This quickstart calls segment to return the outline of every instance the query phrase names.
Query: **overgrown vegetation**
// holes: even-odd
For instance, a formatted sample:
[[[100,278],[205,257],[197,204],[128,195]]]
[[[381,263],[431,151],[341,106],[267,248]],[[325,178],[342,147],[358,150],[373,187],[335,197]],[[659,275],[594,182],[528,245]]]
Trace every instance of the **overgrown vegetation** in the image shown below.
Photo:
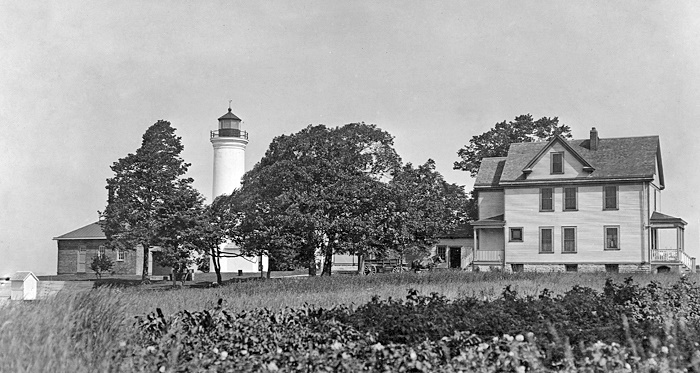
[[[697,370],[700,366],[700,287],[686,277],[664,284],[654,278],[608,280],[601,286],[573,286],[564,292],[541,289],[538,294],[521,295],[522,281],[538,279],[531,275],[514,278],[494,298],[472,293],[451,297],[405,289],[419,280],[434,281],[439,277],[393,276],[347,277],[345,281],[378,287],[383,283],[402,283],[404,296],[388,298],[375,297],[362,305],[340,304],[329,307],[307,304],[303,306],[247,309],[232,306],[233,298],[199,306],[200,311],[184,310],[168,315],[159,309],[135,319],[129,316],[128,306],[140,300],[127,290],[98,289],[86,294],[65,295],[44,302],[11,304],[0,309],[4,321],[0,329],[0,371],[408,371],[425,372],[442,371],[641,371],[656,372]],[[275,284],[299,298],[312,299],[312,287],[322,282],[292,282]],[[270,281],[244,283],[252,292]],[[537,275],[542,282],[555,283],[556,275]],[[498,280],[496,274],[463,278]],[[242,287],[236,289],[236,297],[246,297]],[[168,292],[172,298],[184,294],[179,291]]]

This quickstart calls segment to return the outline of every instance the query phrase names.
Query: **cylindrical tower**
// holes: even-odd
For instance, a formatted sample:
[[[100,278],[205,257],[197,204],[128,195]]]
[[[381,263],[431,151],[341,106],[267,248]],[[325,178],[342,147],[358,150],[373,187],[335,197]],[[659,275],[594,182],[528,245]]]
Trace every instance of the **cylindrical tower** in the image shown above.
[[[213,174],[213,187],[212,200],[223,194],[231,194],[233,190],[240,187],[241,180],[245,171],[245,150],[248,143],[248,135],[246,131],[241,130],[241,119],[234,115],[229,108],[227,113],[218,119],[219,125],[218,130],[211,131],[210,138],[214,151]]]

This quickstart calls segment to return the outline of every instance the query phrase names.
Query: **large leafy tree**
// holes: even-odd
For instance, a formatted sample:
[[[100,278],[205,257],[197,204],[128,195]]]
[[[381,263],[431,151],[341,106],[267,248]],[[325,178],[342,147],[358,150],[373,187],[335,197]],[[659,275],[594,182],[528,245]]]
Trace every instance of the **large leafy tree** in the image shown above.
[[[453,230],[462,222],[466,220],[467,197],[462,187],[454,184],[447,183],[439,172],[435,171],[435,162],[429,159],[426,163],[415,168],[412,164],[408,163],[395,172],[392,179],[387,185],[388,193],[386,203],[387,218],[381,225],[383,229],[383,239],[403,258],[404,253],[408,252],[418,255],[424,255],[431,246],[438,242],[438,234]]]
[[[108,179],[106,188],[109,192],[108,203],[102,215],[101,223],[106,236],[112,246],[124,249],[133,249],[138,245],[142,245],[144,256],[142,277],[146,281],[148,272],[148,256],[151,247],[162,244],[172,231],[166,228],[173,222],[173,215],[181,205],[180,200],[192,183],[192,179],[184,177],[189,166],[180,156],[183,149],[181,138],[175,135],[175,130],[169,122],[160,120],[148,128],[142,138],[142,143],[135,153],[131,153],[120,159],[111,166],[114,176]]]
[[[548,140],[557,135],[561,135],[566,138],[571,138],[570,127],[560,123],[557,117],[549,118],[545,116],[535,121],[530,114],[517,116],[513,121],[496,123],[494,127],[480,135],[473,136],[467,145],[458,150],[458,156],[462,159],[454,163],[454,169],[468,171],[473,178],[477,175],[482,159],[488,157],[499,157],[506,156],[511,143],[540,141]]]
[[[262,160],[244,176],[240,196],[240,204],[243,216],[240,228],[240,243],[243,251],[252,255],[266,254],[275,259],[294,257],[298,260],[309,262],[310,273],[314,273],[316,254],[322,254],[324,262],[323,274],[330,275],[333,253],[346,253],[364,256],[377,248],[368,246],[363,238],[373,235],[367,230],[376,229],[369,224],[367,217],[374,209],[373,201],[384,177],[401,162],[393,147],[393,137],[375,126],[362,123],[354,123],[332,129],[322,125],[310,126],[295,134],[280,136],[274,139]]]

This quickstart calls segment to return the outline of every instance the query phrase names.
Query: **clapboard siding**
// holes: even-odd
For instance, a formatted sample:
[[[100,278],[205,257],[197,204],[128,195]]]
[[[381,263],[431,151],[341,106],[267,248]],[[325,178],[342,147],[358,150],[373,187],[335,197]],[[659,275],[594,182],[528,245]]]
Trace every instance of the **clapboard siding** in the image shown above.
[[[578,177],[585,177],[589,173],[583,170],[583,165],[569,152],[559,142],[555,142],[551,148],[542,156],[532,168],[532,172],[528,175],[528,179],[534,180],[545,179],[556,179]],[[556,152],[564,152],[564,174],[551,174],[551,154]]]
[[[563,211],[563,190],[561,186],[554,187],[554,212],[539,212],[539,188],[509,188],[505,190],[505,204],[506,236],[510,227],[523,227],[523,242],[506,242],[506,263],[639,263],[647,261],[648,256],[647,245],[647,234],[644,228],[648,215],[645,197],[647,193],[643,184],[619,184],[619,210],[603,211],[603,185],[588,186],[578,185],[578,211]],[[562,253],[562,229],[566,226],[577,227],[577,253]],[[539,227],[553,227],[553,238],[554,254],[539,254]],[[620,226],[620,250],[604,250],[604,226]]]
[[[494,191],[482,191],[484,190],[478,192],[478,205],[479,219],[485,219],[504,214],[504,193],[502,190]]]

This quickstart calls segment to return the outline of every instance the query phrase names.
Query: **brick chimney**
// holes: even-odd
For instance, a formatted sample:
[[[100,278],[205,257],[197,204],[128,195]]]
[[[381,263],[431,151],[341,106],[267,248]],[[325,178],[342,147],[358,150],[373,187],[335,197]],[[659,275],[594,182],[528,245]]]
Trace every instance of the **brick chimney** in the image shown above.
[[[590,138],[589,149],[594,151],[598,149],[599,141],[598,133],[595,127],[593,127],[590,132]]]

